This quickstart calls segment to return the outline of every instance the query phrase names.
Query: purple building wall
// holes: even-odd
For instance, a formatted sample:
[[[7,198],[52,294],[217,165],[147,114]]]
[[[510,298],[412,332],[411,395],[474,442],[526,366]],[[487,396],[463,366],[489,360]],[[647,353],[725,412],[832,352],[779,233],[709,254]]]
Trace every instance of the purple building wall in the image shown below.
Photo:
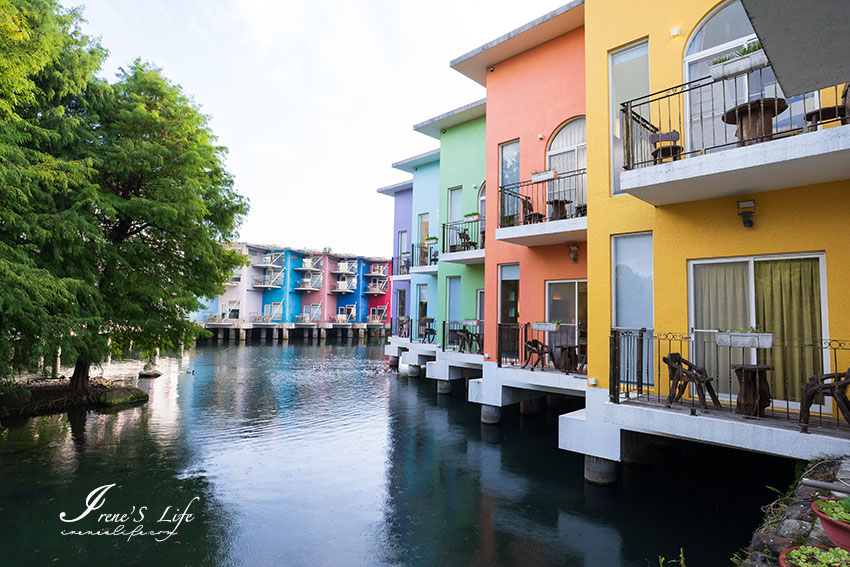
[[[379,193],[390,196],[394,198],[394,213],[393,232],[391,236],[393,240],[392,279],[392,293],[390,305],[390,316],[393,322],[393,330],[395,333],[397,320],[400,315],[409,316],[411,303],[410,282],[410,277],[405,268],[405,264],[409,265],[409,255],[403,256],[404,251],[409,253],[412,240],[412,196],[413,180],[378,189]],[[406,238],[400,250],[400,242],[399,233],[406,231]],[[404,296],[404,304],[400,306],[399,301],[400,294]]]

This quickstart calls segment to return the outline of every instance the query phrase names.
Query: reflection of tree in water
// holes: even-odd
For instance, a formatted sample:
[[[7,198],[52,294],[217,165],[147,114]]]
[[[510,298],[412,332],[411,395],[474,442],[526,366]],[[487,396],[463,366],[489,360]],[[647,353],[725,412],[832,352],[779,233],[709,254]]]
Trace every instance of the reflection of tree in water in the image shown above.
[[[71,417],[64,414],[34,418],[22,426],[0,431],[0,543],[6,558],[21,558],[21,564],[48,565],[58,558],[63,562],[91,565],[209,565],[222,563],[226,549],[231,519],[215,500],[209,482],[201,475],[183,475],[183,471],[191,460],[192,448],[178,436],[175,443],[163,444],[147,429],[146,408],[135,408],[115,413],[75,412]],[[182,511],[194,496],[200,497],[188,511],[196,516],[191,523],[183,522],[174,536],[161,544],[148,537],[124,538],[101,536],[61,536],[61,530],[95,530],[118,524],[97,523],[97,513],[130,511],[148,505],[143,524],[146,530],[172,529],[166,524],[157,522],[167,506]],[[97,487],[114,483],[102,508],[76,523],[68,524],[58,520],[62,510],[74,518],[84,510],[86,496]],[[132,531],[137,522],[125,522],[126,531]]]
[[[651,322],[653,320],[652,307],[653,282],[651,276],[643,276],[634,271],[630,266],[623,264],[616,264],[617,314],[618,321],[632,322],[641,321]]]

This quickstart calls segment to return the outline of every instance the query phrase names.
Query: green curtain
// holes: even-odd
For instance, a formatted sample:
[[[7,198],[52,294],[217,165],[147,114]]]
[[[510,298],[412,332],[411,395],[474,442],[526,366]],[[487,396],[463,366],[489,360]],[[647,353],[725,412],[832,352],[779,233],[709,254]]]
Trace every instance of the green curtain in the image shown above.
[[[756,306],[756,320],[759,331],[775,333],[774,348],[770,351],[759,350],[759,362],[774,365],[774,378],[771,385],[774,399],[779,400],[800,401],[802,386],[810,376],[824,373],[821,347],[822,331],[819,260],[814,258],[754,262],[754,286]]]

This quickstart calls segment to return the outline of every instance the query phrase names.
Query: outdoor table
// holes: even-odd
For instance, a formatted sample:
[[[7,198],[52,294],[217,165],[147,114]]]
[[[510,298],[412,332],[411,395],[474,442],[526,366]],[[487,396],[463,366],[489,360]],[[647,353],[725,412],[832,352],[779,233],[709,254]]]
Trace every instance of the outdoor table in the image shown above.
[[[739,384],[739,389],[736,408],[736,413],[744,415],[764,417],[764,409],[770,405],[772,398],[769,384],[767,380],[766,372],[774,369],[772,365],[758,364],[733,364],[731,368],[735,371]]]
[[[772,119],[786,110],[789,106],[784,99],[767,97],[769,98],[758,99],[741,104],[726,112],[721,118],[724,123],[737,125],[736,135],[739,140],[738,145],[742,146],[760,142],[770,138],[773,132]]]
[[[556,220],[563,219],[567,218],[567,205],[573,202],[567,199],[550,199],[552,200],[547,200],[547,204],[551,206],[552,210],[550,216],[550,220]]]
[[[834,106],[828,106],[810,111],[805,114],[805,120],[811,124],[811,129],[816,130],[819,123],[845,117],[845,107],[842,105],[838,105]]]

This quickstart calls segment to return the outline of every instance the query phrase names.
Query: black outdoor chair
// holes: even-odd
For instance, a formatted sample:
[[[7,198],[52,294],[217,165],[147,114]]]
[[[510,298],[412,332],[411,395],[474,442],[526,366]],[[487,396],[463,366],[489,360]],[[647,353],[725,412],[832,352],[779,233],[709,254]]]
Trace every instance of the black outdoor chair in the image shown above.
[[[716,393],[711,383],[713,379],[708,376],[705,369],[695,365],[686,359],[679,353],[670,353],[667,357],[663,357],[663,362],[668,365],[669,375],[671,383],[666,406],[670,407],[673,403],[681,399],[689,383],[693,383],[697,392],[702,409],[708,410],[704,392],[709,393],[715,409],[722,409]]]
[[[552,357],[552,351],[550,347],[538,339],[532,339],[525,342],[526,358],[522,368],[526,368],[534,355],[538,358],[532,363],[531,370],[533,371],[535,366],[539,365],[542,370],[545,363],[546,356]]]
[[[850,367],[846,372],[812,376],[804,387],[802,397],[799,423],[808,425],[810,416],[810,410],[816,396],[821,395],[827,395],[833,397],[845,420],[850,424],[850,402],[847,395],[847,389],[850,384]]]

